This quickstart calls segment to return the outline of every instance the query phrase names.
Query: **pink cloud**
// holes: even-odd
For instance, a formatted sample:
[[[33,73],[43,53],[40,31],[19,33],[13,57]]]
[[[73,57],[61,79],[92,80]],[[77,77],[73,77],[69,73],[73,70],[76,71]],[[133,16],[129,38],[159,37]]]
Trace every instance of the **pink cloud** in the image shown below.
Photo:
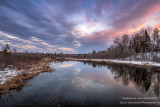
[[[92,42],[95,43],[104,43],[108,41],[112,41],[115,37],[120,36],[124,34],[132,34],[138,31],[144,27],[150,26],[153,27],[159,26],[158,20],[155,19],[157,18],[153,18],[150,20],[151,17],[160,12],[160,1],[151,1],[153,2],[142,1],[142,2],[130,5],[131,7],[128,6],[124,11],[124,9],[120,9],[112,14],[110,18],[112,19],[112,25],[111,23],[112,29],[108,30],[108,29],[98,32],[93,32],[95,33],[90,34],[83,38],[83,41],[90,43]],[[158,23],[154,25],[148,22],[154,22]],[[102,8],[101,12],[103,13],[104,11]],[[121,6],[124,8],[125,5]],[[90,21],[89,22],[90,24]]]

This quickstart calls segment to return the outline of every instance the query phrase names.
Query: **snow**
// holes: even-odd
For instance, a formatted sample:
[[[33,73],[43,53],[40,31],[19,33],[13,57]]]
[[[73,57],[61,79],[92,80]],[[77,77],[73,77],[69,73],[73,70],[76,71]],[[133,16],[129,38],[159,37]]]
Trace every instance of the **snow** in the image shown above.
[[[160,52],[149,52],[145,53],[141,53],[143,54],[139,53],[136,55],[135,56],[133,55],[127,58],[124,59],[129,60],[131,60],[129,59],[134,60],[144,60],[144,59],[148,61],[153,61],[154,58],[156,58],[160,59]]]
[[[19,70],[6,68],[5,69],[4,71],[0,71],[0,83],[1,85],[5,83],[6,81],[11,79],[20,73],[24,71],[23,70]]]
[[[138,65],[142,65],[155,66],[160,67],[160,63],[148,61],[135,61],[125,60],[111,59],[112,60],[108,59],[72,59],[70,60],[81,61],[89,61],[102,62],[108,62],[117,63],[130,64]]]
[[[7,68],[6,68],[2,71],[0,71],[0,85],[4,84],[6,81],[9,81],[13,78],[19,74],[23,73],[24,71],[24,69],[20,70],[13,69]],[[49,64],[49,65],[52,69],[54,66],[54,62],[50,63]],[[39,73],[42,71],[35,71]],[[33,73],[31,72],[26,72],[29,73]],[[11,64],[10,66],[12,66]]]
[[[160,60],[160,52],[148,52],[143,54],[139,53],[137,55],[128,57],[129,58],[124,58],[123,60],[119,59],[76,59],[72,58],[74,59],[71,58],[71,60],[84,61],[94,61],[99,62],[103,62],[107,61],[105,62],[120,63],[127,64],[142,65],[155,66],[160,67],[160,63],[156,62],[154,62],[155,58],[157,61]]]
[[[49,64],[49,68],[50,66],[53,70],[54,68],[55,62],[50,62]]]
[[[126,60],[111,59],[80,59],[70,58],[70,60],[79,61],[88,61],[103,62],[107,62],[118,63],[129,64],[140,65],[144,65],[155,66],[160,67],[160,63],[148,61],[131,61],[126,59]],[[0,71],[0,83],[1,85],[5,83],[6,81],[11,79],[17,75],[23,72],[25,70],[20,70],[5,68],[5,69],[4,71]],[[54,62],[53,62],[48,65],[52,68],[53,68],[54,64]],[[42,71],[38,71],[36,72],[40,72]]]

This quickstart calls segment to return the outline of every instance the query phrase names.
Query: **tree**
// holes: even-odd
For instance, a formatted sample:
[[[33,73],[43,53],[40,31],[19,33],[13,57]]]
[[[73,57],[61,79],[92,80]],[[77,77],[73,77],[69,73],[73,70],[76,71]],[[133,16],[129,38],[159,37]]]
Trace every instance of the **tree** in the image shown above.
[[[154,51],[158,51],[160,47],[159,46],[159,38],[160,40],[159,35],[159,31],[156,27],[153,31],[153,43]]]
[[[146,52],[150,51],[151,41],[150,37],[147,31],[145,29],[145,52]]]
[[[129,54],[129,50],[128,52],[129,46],[129,40],[130,42],[129,37],[128,35],[123,35],[121,38],[122,49],[124,56],[128,56]]]
[[[93,50],[92,54],[96,54],[96,52],[97,51]]]
[[[2,47],[3,56],[7,56],[11,54],[11,50],[9,44],[6,44],[6,45]]]
[[[54,52],[54,56],[57,56],[57,54],[55,50]]]

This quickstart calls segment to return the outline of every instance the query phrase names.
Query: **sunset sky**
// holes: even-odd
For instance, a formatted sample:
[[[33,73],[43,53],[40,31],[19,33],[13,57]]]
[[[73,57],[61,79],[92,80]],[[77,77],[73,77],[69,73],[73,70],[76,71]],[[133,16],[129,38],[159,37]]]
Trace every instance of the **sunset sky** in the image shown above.
[[[23,51],[27,50],[33,52],[51,52],[76,53],[83,53],[92,52],[92,50],[106,50],[110,46],[114,38],[120,36],[123,34],[132,34],[142,28],[147,26],[154,27],[160,26],[160,0],[0,0],[0,47],[7,43],[13,48],[17,49],[19,51]]]

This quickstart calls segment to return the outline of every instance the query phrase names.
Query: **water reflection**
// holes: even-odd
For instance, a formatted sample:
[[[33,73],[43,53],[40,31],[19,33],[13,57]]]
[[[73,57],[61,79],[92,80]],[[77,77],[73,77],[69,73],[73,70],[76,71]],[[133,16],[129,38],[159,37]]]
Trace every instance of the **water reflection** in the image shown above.
[[[75,67],[74,71],[75,69],[75,72],[76,70],[75,75],[78,75],[81,71],[82,70],[78,67]]]
[[[78,106],[107,106],[117,106],[122,98],[123,97],[136,97],[153,96],[157,96],[158,100],[160,100],[159,96],[160,92],[160,79],[159,68],[148,67],[148,68],[133,67],[122,65],[108,64],[101,62],[102,63],[92,62],[88,62],[64,61],[66,62],[60,61],[62,62],[55,62],[54,66],[56,71],[49,73],[42,73],[33,79],[26,82],[31,85],[27,85],[19,91],[11,91],[11,94],[3,95],[0,101],[0,106],[4,106],[13,105],[18,106],[22,104],[26,106]]]
[[[135,87],[142,93],[146,93],[150,91],[153,91],[156,96],[159,96],[160,92],[160,68],[150,67],[146,67],[142,68],[144,67],[132,66],[124,65],[112,64],[108,64],[106,65],[105,63],[101,62],[102,63],[92,62],[82,62],[85,64],[92,65],[93,68],[98,67],[107,66],[109,70],[110,68],[112,75],[113,73],[114,78],[117,82],[121,82],[123,85],[128,86],[129,84],[134,86]]]
[[[87,61],[83,61],[84,65],[87,65],[85,64],[92,66],[94,68],[99,67],[97,68],[101,68],[103,66],[107,66],[107,64],[103,62],[99,62]]]
[[[74,61],[73,63],[68,64],[64,64],[58,66],[60,67],[70,67],[75,65]]]

